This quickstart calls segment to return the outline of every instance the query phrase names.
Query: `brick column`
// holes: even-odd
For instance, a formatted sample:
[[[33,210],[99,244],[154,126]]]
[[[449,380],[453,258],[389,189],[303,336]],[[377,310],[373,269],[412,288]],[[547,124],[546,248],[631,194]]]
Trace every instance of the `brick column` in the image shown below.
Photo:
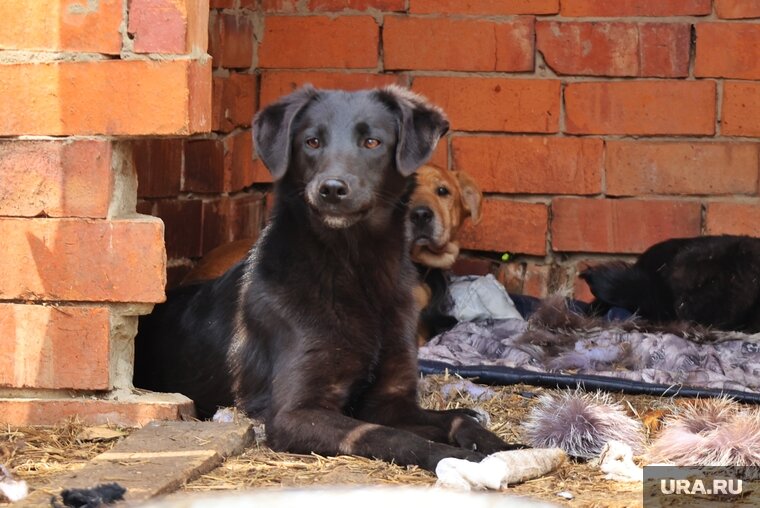
[[[193,407],[185,397],[165,394],[136,394],[132,389],[133,340],[139,315],[149,312],[153,304],[163,300],[166,271],[163,223],[157,218],[136,214],[137,180],[130,137],[181,136],[210,130],[211,94],[211,64],[207,49],[208,0],[41,0],[33,2],[4,0],[0,4],[0,18],[14,21],[0,25],[0,139],[0,302],[0,422],[14,425],[48,424],[76,415],[87,421],[139,425],[155,418],[175,418]]]

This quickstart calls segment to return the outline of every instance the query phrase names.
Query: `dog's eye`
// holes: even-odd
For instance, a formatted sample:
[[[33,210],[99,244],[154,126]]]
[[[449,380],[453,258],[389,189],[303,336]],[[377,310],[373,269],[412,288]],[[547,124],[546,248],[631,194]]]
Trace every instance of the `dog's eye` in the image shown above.
[[[378,140],[373,138],[368,138],[364,141],[363,145],[365,148],[372,149],[377,148],[382,143]]]
[[[437,195],[440,196],[447,196],[451,193],[450,192],[448,188],[444,186],[439,186],[436,190]]]
[[[305,142],[307,146],[308,146],[313,149],[316,149],[321,147],[321,143],[319,139],[315,137],[309,137],[311,138],[307,138]]]

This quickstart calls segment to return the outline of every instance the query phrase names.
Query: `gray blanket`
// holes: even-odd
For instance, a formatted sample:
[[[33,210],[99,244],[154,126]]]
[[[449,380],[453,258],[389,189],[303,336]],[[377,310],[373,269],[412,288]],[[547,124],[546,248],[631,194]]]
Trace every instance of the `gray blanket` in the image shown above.
[[[520,368],[529,371],[576,375],[587,374],[620,378],[639,382],[760,393],[760,334],[748,335],[736,332],[717,332],[685,327],[671,332],[646,330],[633,323],[606,323],[574,317],[563,316],[558,327],[555,315],[548,324],[539,320],[502,319],[460,323],[450,331],[436,337],[419,350],[419,359],[443,362],[455,366],[482,366],[497,365]]]

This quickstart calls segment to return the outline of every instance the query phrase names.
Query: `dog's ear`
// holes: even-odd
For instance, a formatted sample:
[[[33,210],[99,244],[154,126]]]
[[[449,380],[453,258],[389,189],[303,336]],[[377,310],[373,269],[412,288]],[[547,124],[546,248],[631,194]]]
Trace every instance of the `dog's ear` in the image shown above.
[[[409,176],[428,160],[432,154],[439,140],[449,130],[449,122],[441,109],[431,104],[427,100],[405,88],[393,85],[378,90],[380,100],[398,115],[398,139],[396,149],[396,163],[398,171],[404,176]]]
[[[261,160],[271,173],[274,181],[283,177],[288,167],[291,147],[291,127],[294,119],[301,110],[318,95],[318,91],[310,85],[305,86],[278,100],[257,113],[253,121],[253,132],[255,148]]]
[[[460,188],[460,197],[464,210],[468,212],[474,224],[477,224],[481,219],[482,193],[475,182],[468,174],[461,171],[453,171],[456,177]]]

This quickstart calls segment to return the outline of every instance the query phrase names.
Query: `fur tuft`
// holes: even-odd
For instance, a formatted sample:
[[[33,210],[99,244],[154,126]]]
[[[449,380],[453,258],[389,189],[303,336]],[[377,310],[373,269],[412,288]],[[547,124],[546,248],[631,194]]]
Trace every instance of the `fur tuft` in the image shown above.
[[[640,422],[628,416],[620,403],[613,402],[609,395],[601,392],[590,394],[576,390],[542,395],[528,417],[523,427],[527,442],[534,447],[545,448],[559,447],[573,457],[588,459],[598,456],[607,442],[613,440],[629,444],[635,453],[643,452],[643,428]]]
[[[743,409],[730,398],[699,400],[691,402],[684,407],[677,409],[673,415],[665,420],[665,426],[659,437],[651,445],[647,453],[648,462],[670,463],[680,466],[760,466],[760,409]]]

